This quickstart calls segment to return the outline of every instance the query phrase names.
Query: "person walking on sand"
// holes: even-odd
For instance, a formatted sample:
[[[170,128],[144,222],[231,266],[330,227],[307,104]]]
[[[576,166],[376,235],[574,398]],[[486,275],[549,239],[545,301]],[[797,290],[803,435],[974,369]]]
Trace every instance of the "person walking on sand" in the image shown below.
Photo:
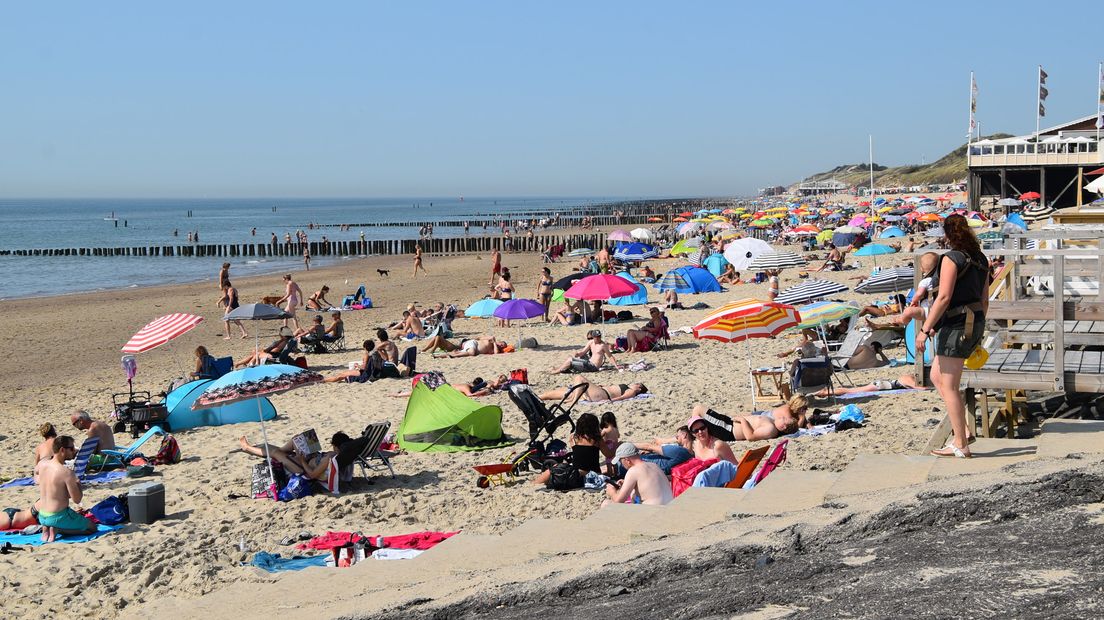
[[[229,281],[229,276],[230,262],[224,262],[219,272],[219,287],[221,291],[228,285]]]
[[[216,305],[225,307],[224,316],[240,306],[237,290],[228,279],[222,290],[222,295]],[[228,340],[231,338],[230,331],[230,323],[232,322],[237,325],[241,333],[241,339],[249,337],[240,319],[235,319],[232,321],[224,320],[225,332],[224,339]]]
[[[301,289],[298,284],[294,282],[290,273],[284,275],[283,279],[285,283],[285,295],[276,302],[276,306],[286,301],[287,303],[285,310],[290,315],[289,319],[284,319],[284,326],[288,326],[289,320],[294,322],[295,329],[299,329],[299,324],[295,315],[296,311],[302,300],[303,294]]]
[[[538,283],[537,292],[537,300],[543,305],[544,309],[543,317],[546,323],[550,321],[549,314],[551,300],[553,293],[553,282],[549,267],[543,267]]]
[[[496,279],[499,275],[501,270],[501,254],[497,248],[492,250],[491,259],[492,262],[491,273],[488,286],[492,288],[496,285]]]
[[[79,504],[83,498],[83,491],[79,481],[74,472],[65,465],[65,461],[76,457],[77,451],[72,436],[58,436],[54,442],[52,459],[43,462],[39,472],[39,481],[40,497],[35,506],[38,512],[38,520],[43,527],[42,538],[43,542],[53,542],[59,534],[81,534],[93,532],[96,528],[92,521],[82,516],[69,505],[71,500],[79,509]]]
[[[412,278],[416,278],[419,270],[420,269],[422,273],[428,276],[428,273],[423,265],[422,250],[421,244],[416,244],[414,256],[414,268]]]
[[[305,246],[303,252],[303,259],[306,271],[310,271],[310,263],[311,259],[309,251],[309,248]]]

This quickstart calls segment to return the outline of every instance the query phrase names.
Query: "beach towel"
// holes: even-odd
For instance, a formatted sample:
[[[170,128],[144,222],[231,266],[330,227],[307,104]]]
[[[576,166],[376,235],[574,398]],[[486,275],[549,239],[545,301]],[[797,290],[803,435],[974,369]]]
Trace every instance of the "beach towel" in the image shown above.
[[[128,475],[125,470],[115,470],[90,474],[84,477],[81,481],[84,486],[103,484],[124,478]],[[26,477],[11,480],[1,485],[0,488],[24,487],[35,486],[34,477]]]
[[[410,534],[382,537],[383,546],[387,548],[427,550],[460,532],[459,531],[441,532],[424,531]],[[327,550],[355,543],[363,538],[361,535],[349,532],[332,532],[316,537],[307,542],[296,545],[296,549],[308,549]]]
[[[732,462],[721,460],[701,471],[695,477],[692,486],[699,487],[722,487],[728,484],[736,476],[737,470],[736,466]]]
[[[900,389],[876,391],[872,392],[855,393],[838,395],[835,398],[842,400],[854,399],[868,397],[874,397],[920,391],[929,391],[925,389],[913,388],[904,388]]]
[[[74,535],[65,535],[59,534],[54,542],[61,543],[75,543],[86,542],[115,531],[121,529],[122,525],[110,526],[99,524],[96,532],[86,534]],[[45,544],[42,540],[41,534],[22,534],[21,531],[13,531],[0,534],[0,543],[5,542],[9,542],[13,545],[18,545],[39,546]]]
[[[300,570],[314,566],[326,566],[326,555],[306,556],[296,556],[284,559],[280,554],[272,554],[265,552],[257,552],[249,564],[271,573]]]
[[[697,458],[693,458],[673,468],[671,473],[673,495],[676,497],[688,488],[692,487],[697,474],[718,462],[718,459],[701,460]]]
[[[581,400],[578,404],[585,405],[602,405],[617,404],[637,400],[643,400],[651,398],[654,395],[650,393],[642,393],[627,399],[625,399],[618,401],[610,401],[606,400],[598,401]]]
[[[836,423],[829,423],[808,428],[801,428],[786,437],[791,437],[796,438],[809,436],[813,437],[820,436],[836,431]]]
[[[412,559],[423,553],[423,550],[413,549],[401,549],[384,548],[375,550],[371,555],[372,558],[378,560],[401,560]]]

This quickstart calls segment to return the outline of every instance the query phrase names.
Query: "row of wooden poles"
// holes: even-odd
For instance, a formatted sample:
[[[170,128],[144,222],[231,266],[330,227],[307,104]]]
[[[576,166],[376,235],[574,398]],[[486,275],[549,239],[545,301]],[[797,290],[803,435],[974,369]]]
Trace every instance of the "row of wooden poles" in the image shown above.
[[[416,244],[421,244],[423,252],[429,255],[450,255],[486,252],[496,249],[503,251],[536,251],[563,244],[565,251],[580,247],[597,248],[606,242],[607,233],[594,233],[578,234],[540,234],[529,237],[522,235],[511,238],[507,248],[507,238],[500,236],[472,236],[422,239],[345,241],[312,241],[306,244],[297,243],[205,244],[155,246],[0,250],[0,255],[15,256],[95,256],[104,257],[127,256],[201,257],[301,257],[305,248],[312,257],[319,256],[394,255],[414,254]]]

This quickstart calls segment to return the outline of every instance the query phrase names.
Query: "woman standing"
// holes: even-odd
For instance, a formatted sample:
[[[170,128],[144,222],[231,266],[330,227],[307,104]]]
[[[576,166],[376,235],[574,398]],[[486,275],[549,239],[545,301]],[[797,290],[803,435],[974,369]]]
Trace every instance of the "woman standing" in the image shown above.
[[[303,294],[301,289],[298,284],[294,282],[290,273],[284,275],[285,289],[285,295],[275,303],[278,305],[286,300],[287,304],[284,310],[292,316],[284,321],[284,326],[288,326],[288,320],[294,321],[295,329],[300,327],[297,319],[295,315],[296,311],[302,300]]]
[[[218,301],[216,306],[225,306],[224,316],[240,306],[237,289],[227,280],[222,290],[222,295]],[[241,332],[241,338],[246,339],[248,335],[241,321],[236,319],[232,321],[224,320],[225,328],[225,334],[224,339],[230,340],[230,323],[233,322],[238,326]]]
[[[950,250],[942,256],[937,274],[933,280],[932,289],[937,290],[936,298],[916,337],[917,357],[922,356],[928,339],[935,338],[935,355],[931,371],[931,380],[945,403],[954,435],[945,447],[931,453],[936,456],[970,458],[969,444],[973,439],[973,433],[966,427],[965,410],[960,389],[961,376],[965,359],[970,356],[983,337],[990,279],[988,265],[979,243],[964,216],[951,214],[944,222],[944,235]]]
[[[553,281],[548,267],[543,267],[541,275],[538,282],[537,298],[544,308],[544,320],[549,323],[549,310],[553,291],[552,287]]]

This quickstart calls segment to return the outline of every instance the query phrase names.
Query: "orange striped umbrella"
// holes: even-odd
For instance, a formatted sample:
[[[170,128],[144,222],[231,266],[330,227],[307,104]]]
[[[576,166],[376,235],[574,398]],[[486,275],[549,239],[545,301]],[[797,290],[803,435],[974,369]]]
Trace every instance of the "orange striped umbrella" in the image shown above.
[[[693,329],[695,337],[701,339],[705,338],[729,342],[737,342],[751,338],[763,338],[775,336],[782,331],[801,323],[800,314],[795,307],[779,303],[753,299],[743,299],[722,306],[697,324]]]
[[[774,336],[786,329],[797,326],[801,320],[798,310],[792,306],[775,302],[752,299],[744,299],[724,305],[709,315],[693,327],[694,337],[701,339],[712,339],[724,342],[733,342],[746,341],[752,338],[765,338]],[[751,387],[751,355],[748,351],[748,386]],[[755,404],[755,391],[751,390],[753,408]]]
[[[122,348],[122,352],[131,354],[144,352],[157,347],[193,329],[204,319],[200,316],[184,313],[176,313],[163,316],[150,322],[135,334]]]

